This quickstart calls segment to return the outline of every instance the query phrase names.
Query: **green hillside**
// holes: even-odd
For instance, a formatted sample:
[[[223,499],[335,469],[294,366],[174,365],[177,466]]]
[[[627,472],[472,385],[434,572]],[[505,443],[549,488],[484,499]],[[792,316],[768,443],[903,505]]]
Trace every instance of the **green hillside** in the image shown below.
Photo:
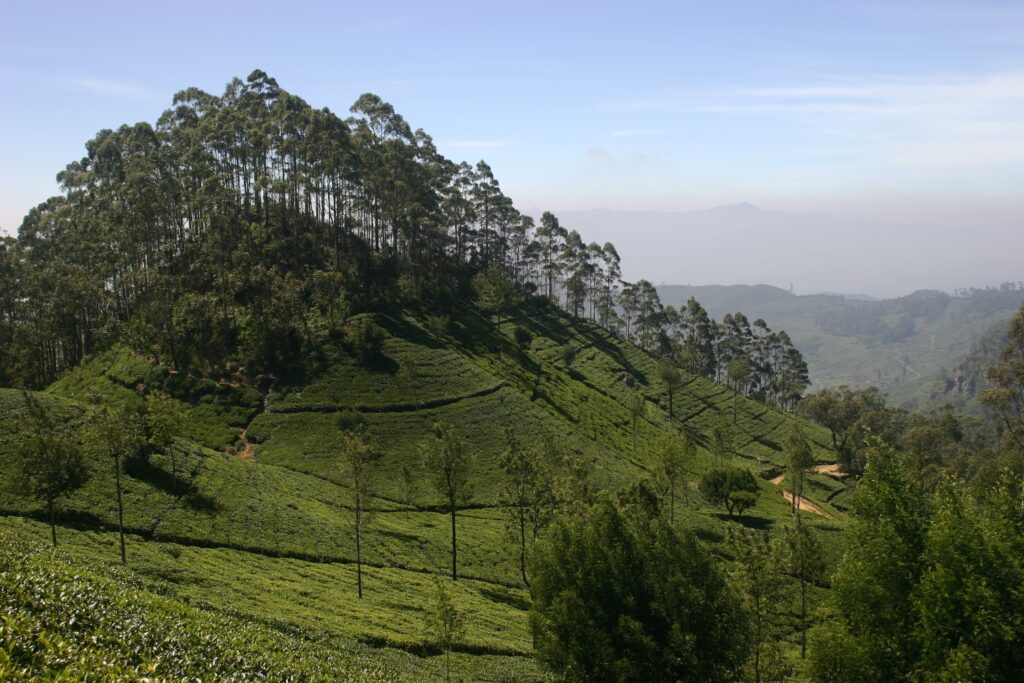
[[[187,432],[171,446],[178,463],[179,480],[171,478],[169,451],[126,464],[125,492],[129,563],[108,580],[103,573],[118,560],[112,462],[100,453],[89,452],[90,482],[60,506],[59,563],[46,569],[48,585],[65,581],[79,568],[90,568],[81,580],[119,605],[126,589],[141,596],[128,618],[154,618],[171,609],[185,622],[207,624],[217,647],[244,652],[230,637],[232,619],[259,624],[260,633],[280,633],[291,642],[282,661],[259,660],[269,673],[281,666],[315,679],[323,647],[337,652],[338,671],[368,669],[378,678],[420,680],[439,676],[440,660],[426,642],[423,613],[434,593],[432,578],[449,563],[448,519],[421,463],[418,447],[434,421],[446,420],[463,433],[473,453],[472,495],[458,515],[460,578],[452,590],[468,624],[454,660],[458,674],[472,680],[532,680],[545,676],[533,661],[527,614],[529,594],[522,585],[499,498],[503,475],[498,463],[509,430],[525,443],[537,443],[545,433],[554,435],[573,458],[594,458],[594,484],[601,489],[618,489],[649,477],[661,435],[687,429],[701,445],[688,470],[685,501],[677,511],[677,521],[717,547],[729,527],[742,523],[770,530],[790,514],[780,486],[769,481],[785,462],[782,444],[793,418],[739,396],[733,428],[733,392],[693,376],[675,396],[675,418],[668,418],[666,393],[656,378],[656,359],[595,325],[575,320],[549,304],[527,302],[497,323],[470,308],[452,316],[443,329],[410,315],[372,315],[387,334],[379,358],[361,362],[343,342],[325,343],[266,389],[189,379],[119,347],[91,358],[39,395],[52,415],[82,427],[94,418],[93,395],[114,403],[157,388],[173,394],[187,411]],[[19,392],[0,389],[3,544],[10,554],[48,557],[43,507],[20,491],[15,462],[27,415]],[[349,496],[339,473],[339,412],[361,412],[384,455],[373,467],[373,499],[363,541],[365,599],[355,599],[354,537]],[[707,438],[716,421],[730,426],[737,437],[729,460],[760,473],[758,504],[737,522],[707,503],[695,490],[695,480],[715,462]],[[828,517],[805,513],[832,550],[843,513],[829,502],[844,489],[834,478],[812,474],[805,492]],[[804,423],[820,463],[833,461],[824,429]],[[629,383],[647,399],[633,449]],[[528,329],[532,340],[521,348],[511,342],[513,325]],[[149,658],[163,662],[159,644],[147,644]],[[403,481],[403,469],[411,474],[411,492]],[[91,656],[83,644],[75,656]]]
[[[1024,299],[1024,292],[1015,286],[958,292],[955,297],[939,292],[921,291],[901,298],[875,301],[850,299],[837,295],[797,295],[769,285],[745,286],[670,286],[657,288],[664,303],[678,307],[694,296],[716,320],[740,310],[751,319],[764,318],[772,328],[785,330],[802,353],[808,365],[813,390],[844,385],[859,387],[874,385],[883,390],[895,405],[920,410],[945,400],[943,383],[993,327],[1005,325]]]

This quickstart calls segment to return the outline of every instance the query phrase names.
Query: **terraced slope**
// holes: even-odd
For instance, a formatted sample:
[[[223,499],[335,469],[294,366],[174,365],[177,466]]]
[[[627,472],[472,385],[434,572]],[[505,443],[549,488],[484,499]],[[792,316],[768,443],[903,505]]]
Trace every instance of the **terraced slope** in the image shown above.
[[[529,657],[528,594],[522,588],[498,499],[502,478],[498,462],[509,430],[528,444],[549,432],[575,457],[595,458],[595,484],[615,489],[649,476],[659,440],[667,432],[690,431],[701,444],[677,518],[715,544],[733,521],[701,500],[694,483],[716,460],[706,447],[706,435],[716,422],[735,426],[735,453],[726,459],[761,473],[762,496],[743,522],[768,529],[790,512],[781,487],[768,481],[786,461],[781,445],[793,419],[696,377],[675,394],[675,417],[667,416],[667,398],[656,380],[656,359],[595,327],[569,318],[552,307],[530,304],[503,320],[502,329],[472,310],[453,318],[443,333],[431,334],[417,318],[376,316],[389,335],[379,360],[362,365],[343,344],[326,342],[298,368],[277,378],[264,396],[253,388],[184,378],[121,349],[101,355],[52,386],[42,398],[53,413],[78,425],[89,420],[93,394],[113,402],[157,386],[180,399],[189,413],[189,432],[173,446],[182,474],[173,481],[167,452],[126,465],[126,522],[131,531],[128,574],[176,599],[258,620],[312,642],[324,637],[378,648],[375,655],[395,676],[432,677],[439,669],[424,644],[423,615],[434,594],[431,576],[448,563],[449,525],[417,449],[434,421],[449,421],[464,434],[474,454],[471,500],[458,515],[461,575],[455,598],[468,619],[457,667],[474,680],[527,680],[543,676]],[[366,598],[357,602],[354,590],[354,542],[348,492],[338,474],[339,411],[361,411],[385,453],[374,469],[375,496],[365,534]],[[97,453],[90,456],[91,482],[63,505],[60,536],[68,547],[68,561],[115,561],[115,512],[110,462]],[[18,490],[15,460],[25,407],[18,392],[0,390],[0,508],[8,515],[0,524],[27,539],[45,538],[46,526],[22,519],[41,516],[41,506]],[[811,475],[807,497],[827,515],[814,521],[826,539],[834,536],[843,513],[828,503],[844,486],[833,477]],[[647,398],[634,449],[627,398],[636,390]],[[805,424],[821,463],[833,461],[824,430]],[[510,341],[514,324],[530,330],[532,342],[520,349]],[[236,456],[242,433],[254,447],[245,460]],[[411,474],[411,491],[401,475]]]

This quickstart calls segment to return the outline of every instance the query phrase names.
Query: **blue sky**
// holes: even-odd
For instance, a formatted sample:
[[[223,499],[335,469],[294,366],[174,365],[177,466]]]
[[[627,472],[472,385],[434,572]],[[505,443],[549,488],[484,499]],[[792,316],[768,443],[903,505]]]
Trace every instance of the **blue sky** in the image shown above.
[[[56,191],[55,174],[83,152],[83,143],[102,128],[158,117],[176,91],[194,85],[218,94],[229,79],[260,67],[312,104],[344,113],[362,91],[376,92],[434,138],[442,152],[453,159],[488,159],[505,190],[522,209],[689,210],[746,201],[768,208],[915,222],[1007,223],[1024,217],[1024,2],[710,2],[218,3],[5,3],[0,32],[0,225],[13,232],[26,210]]]

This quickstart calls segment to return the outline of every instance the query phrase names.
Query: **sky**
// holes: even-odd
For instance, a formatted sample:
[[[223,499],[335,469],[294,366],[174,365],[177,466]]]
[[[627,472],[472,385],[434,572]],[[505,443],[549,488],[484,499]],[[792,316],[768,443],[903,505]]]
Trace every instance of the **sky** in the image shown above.
[[[411,122],[431,134],[443,154],[455,160],[487,159],[508,195],[524,210],[690,211],[747,201],[769,210],[829,213],[863,219],[972,226],[1024,224],[1024,2],[894,2],[583,2],[463,2],[201,3],[185,1],[173,3],[4,3],[0,33],[0,225],[13,234],[28,209],[58,191],[55,176],[97,131],[140,120],[155,121],[177,91],[194,85],[219,95],[228,80],[260,68],[312,104],[343,114],[362,92],[376,92]]]

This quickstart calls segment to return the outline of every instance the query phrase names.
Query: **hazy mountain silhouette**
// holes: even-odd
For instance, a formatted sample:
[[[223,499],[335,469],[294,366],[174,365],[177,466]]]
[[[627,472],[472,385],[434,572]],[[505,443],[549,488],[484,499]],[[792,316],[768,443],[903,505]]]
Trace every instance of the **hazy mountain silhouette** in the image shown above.
[[[963,287],[992,285],[1024,278],[1024,269],[1018,256],[1024,249],[1024,226],[948,226],[891,223],[840,217],[820,212],[798,214],[764,210],[745,203],[692,212],[651,212],[603,210],[556,212],[564,227],[577,230],[589,241],[613,241],[622,256],[626,279],[646,278],[656,284],[669,283],[709,284],[714,283],[747,284],[768,283],[801,293],[828,292],[855,292],[878,298],[899,296],[923,289],[950,291]]]

